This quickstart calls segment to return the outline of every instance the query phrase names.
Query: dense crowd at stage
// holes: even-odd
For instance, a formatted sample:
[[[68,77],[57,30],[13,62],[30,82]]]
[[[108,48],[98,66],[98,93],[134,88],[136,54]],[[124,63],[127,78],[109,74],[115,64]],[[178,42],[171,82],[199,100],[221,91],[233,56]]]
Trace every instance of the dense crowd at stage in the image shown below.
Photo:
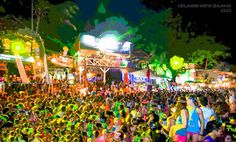
[[[212,142],[216,141],[223,142],[231,142],[236,141],[236,101],[234,88],[226,89],[203,89],[200,91],[188,91],[178,90],[178,91],[162,89],[150,92],[137,90],[123,84],[103,85],[92,85],[85,87],[78,83],[71,85],[66,81],[55,80],[52,85],[37,82],[29,84],[13,83],[7,83],[5,87],[5,91],[1,93],[0,100],[0,141],[17,141],[26,142],[30,141],[39,142],[72,142],[155,142],[174,141],[178,142],[193,141],[199,141]]]

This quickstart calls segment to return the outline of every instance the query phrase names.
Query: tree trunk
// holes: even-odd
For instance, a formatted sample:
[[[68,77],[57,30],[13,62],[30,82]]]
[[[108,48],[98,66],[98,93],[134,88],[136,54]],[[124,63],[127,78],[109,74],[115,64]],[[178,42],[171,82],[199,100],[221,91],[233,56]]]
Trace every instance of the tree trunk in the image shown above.
[[[172,71],[172,82],[176,82],[177,72],[178,71]]]
[[[205,70],[207,70],[208,63],[208,59],[206,59],[205,66]]]
[[[208,59],[206,59],[205,63],[205,67],[204,74],[205,72],[205,77],[204,77],[206,82],[208,82],[208,76],[207,69],[208,63]]]
[[[40,16],[37,16],[37,22],[36,29],[36,33],[38,33],[40,21]]]
[[[34,18],[33,20],[34,8],[34,0],[31,0],[31,31],[35,30],[34,29],[33,25],[34,23],[33,22]]]

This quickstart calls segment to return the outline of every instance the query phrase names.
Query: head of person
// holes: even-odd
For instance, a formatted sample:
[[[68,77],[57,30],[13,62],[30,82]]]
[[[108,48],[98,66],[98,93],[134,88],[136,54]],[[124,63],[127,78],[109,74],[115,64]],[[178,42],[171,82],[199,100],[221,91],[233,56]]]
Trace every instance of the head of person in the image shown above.
[[[235,96],[231,96],[229,99],[230,112],[232,113],[236,113],[236,97]]]
[[[174,113],[174,115],[176,118],[181,114],[181,110],[186,108],[186,101],[185,97],[181,97],[183,96],[179,97],[178,98],[175,106],[172,110],[172,113]]]
[[[188,107],[189,106],[197,106],[197,100],[195,96],[194,95],[190,95],[186,97]]]
[[[210,121],[207,123],[206,130],[206,131],[209,135],[209,133],[213,133],[216,137],[220,137],[222,134],[222,126],[221,128],[222,124],[216,120],[212,120],[214,121]]]
[[[230,113],[229,116],[230,123],[235,124],[236,124],[236,113]]]
[[[227,133],[224,137],[224,142],[233,142],[232,137],[232,135],[228,134]]]
[[[208,105],[208,99],[207,98],[203,96],[199,96],[198,98],[198,102],[201,106],[205,106],[204,107]]]

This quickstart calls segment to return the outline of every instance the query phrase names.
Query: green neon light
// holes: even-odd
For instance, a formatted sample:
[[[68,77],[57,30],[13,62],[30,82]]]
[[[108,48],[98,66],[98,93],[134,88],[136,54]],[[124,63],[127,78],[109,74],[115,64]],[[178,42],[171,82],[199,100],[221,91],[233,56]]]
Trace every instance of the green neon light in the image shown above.
[[[12,40],[11,46],[11,50],[14,55],[18,55],[26,53],[25,44],[26,43],[22,40],[18,39],[14,40]]]
[[[184,64],[184,58],[176,56],[172,56],[174,57],[170,58],[170,64],[172,68],[172,69],[177,70],[181,68]]]

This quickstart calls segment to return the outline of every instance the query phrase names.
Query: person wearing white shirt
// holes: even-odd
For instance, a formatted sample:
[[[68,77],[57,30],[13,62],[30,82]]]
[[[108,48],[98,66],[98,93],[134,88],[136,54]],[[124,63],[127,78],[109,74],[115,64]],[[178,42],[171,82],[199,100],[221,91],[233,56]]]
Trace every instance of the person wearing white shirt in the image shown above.
[[[204,119],[204,129],[206,129],[206,126],[208,122],[209,122],[211,117],[215,115],[216,115],[213,109],[211,109],[208,105],[208,99],[206,97],[202,96],[201,96],[199,97],[198,98],[198,102],[200,105],[200,107],[203,113]]]

